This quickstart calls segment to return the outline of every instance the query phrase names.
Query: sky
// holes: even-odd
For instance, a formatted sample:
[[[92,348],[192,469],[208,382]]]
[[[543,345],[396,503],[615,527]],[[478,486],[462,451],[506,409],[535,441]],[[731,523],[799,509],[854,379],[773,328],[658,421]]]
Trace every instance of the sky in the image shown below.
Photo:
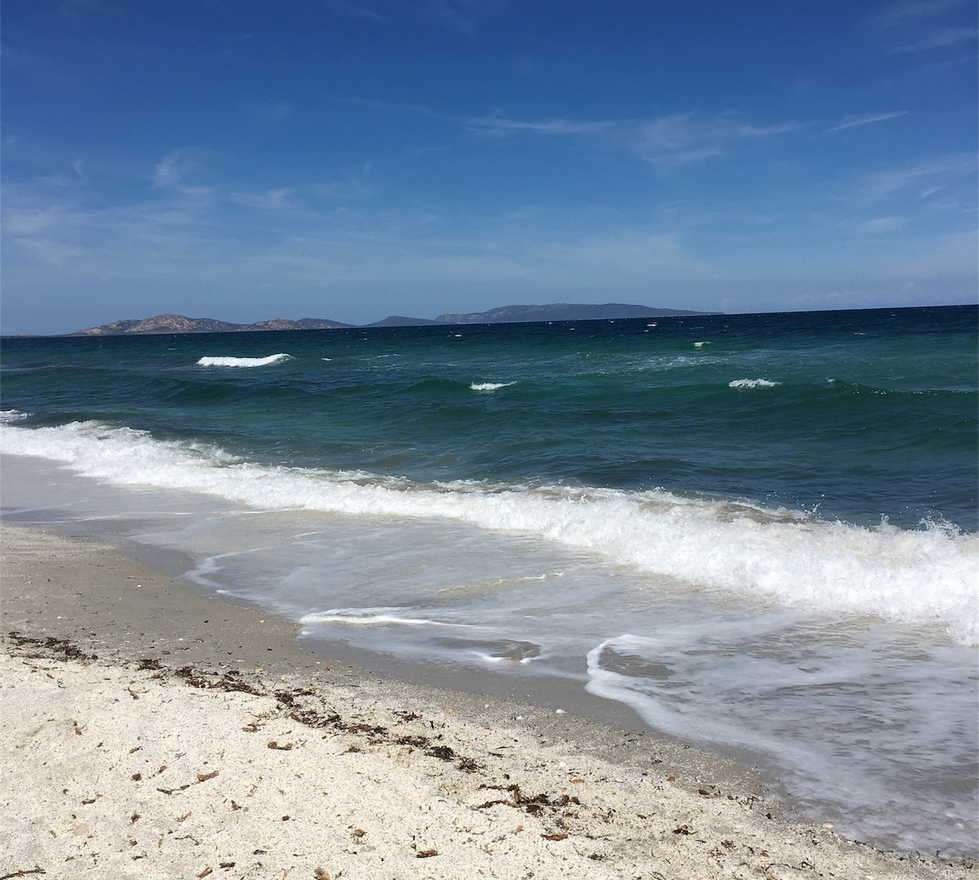
[[[4,0],[2,11],[2,332],[52,333],[165,312],[235,321],[313,317],[363,324],[394,313],[425,317],[519,303],[607,302],[731,312],[975,303],[977,286],[976,4],[970,0],[652,3],[629,0],[262,0]]]

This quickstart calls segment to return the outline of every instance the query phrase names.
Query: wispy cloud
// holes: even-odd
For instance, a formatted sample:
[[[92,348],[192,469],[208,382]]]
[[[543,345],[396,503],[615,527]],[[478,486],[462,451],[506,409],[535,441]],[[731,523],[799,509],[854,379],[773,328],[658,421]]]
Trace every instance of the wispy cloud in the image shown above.
[[[721,155],[732,144],[740,140],[759,139],[781,135],[804,128],[806,124],[793,121],[762,125],[741,122],[726,115],[706,117],[691,111],[643,120],[572,120],[560,118],[537,120],[515,120],[498,111],[489,116],[466,120],[466,128],[473,133],[501,138],[522,133],[549,136],[595,136],[622,146],[630,153],[662,170],[668,170]]]
[[[788,122],[765,125],[754,125],[738,122],[726,116],[702,117],[692,112],[665,116],[643,122],[637,126],[632,146],[637,156],[665,170],[719,156],[734,143],[743,139],[757,139],[785,134],[803,128],[803,123]]]
[[[864,195],[871,198],[880,198],[904,191],[913,186],[919,186],[926,182],[935,192],[949,180],[960,180],[976,172],[976,157],[971,154],[954,154],[902,166],[871,174],[866,177],[861,188]]]
[[[863,222],[857,227],[861,232],[876,234],[899,230],[905,227],[908,221],[904,217],[888,216],[871,219]]]
[[[906,110],[899,111],[851,115],[846,117],[837,124],[826,130],[829,132],[834,132],[868,125],[902,117],[908,115],[910,111]]]
[[[483,20],[501,12],[508,4],[508,0],[427,0],[424,10],[429,17],[442,26],[462,34],[473,35]]]
[[[921,38],[910,42],[897,45],[890,49],[890,54],[913,54],[931,50],[951,47],[976,40],[977,32],[975,28],[970,26],[951,26],[934,30]]]
[[[389,18],[372,8],[360,3],[346,2],[346,0],[325,0],[325,7],[332,12],[346,17],[381,23],[387,22]]]
[[[174,150],[167,154],[154,166],[151,180],[154,186],[161,189],[177,188],[188,183],[187,178],[198,174],[204,167],[207,151],[191,147]]]
[[[247,113],[259,122],[281,122],[289,118],[293,112],[291,104],[287,101],[279,99],[258,99],[245,102],[244,106]]]
[[[479,134],[493,136],[504,136],[521,132],[548,135],[565,135],[592,134],[607,130],[615,123],[604,121],[576,121],[560,119],[554,119],[535,121],[526,121],[514,120],[498,113],[493,115],[469,120],[467,126],[470,131]]]
[[[297,206],[295,191],[291,186],[259,192],[236,192],[228,195],[228,201],[240,205],[266,211],[273,211],[293,208]]]
[[[900,25],[913,23],[922,19],[940,14],[952,8],[964,5],[969,0],[910,0],[910,2],[898,3],[886,9],[875,16],[875,22],[884,27],[892,27]]]

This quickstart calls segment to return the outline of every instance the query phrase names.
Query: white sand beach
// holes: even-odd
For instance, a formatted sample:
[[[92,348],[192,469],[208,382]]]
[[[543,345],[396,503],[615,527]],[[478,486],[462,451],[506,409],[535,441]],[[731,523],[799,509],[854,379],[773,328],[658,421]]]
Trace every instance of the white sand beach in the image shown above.
[[[723,878],[963,878],[975,876],[975,862],[886,852],[840,839],[831,828],[786,822],[744,770],[671,742],[502,702],[386,681],[307,653],[294,642],[295,626],[255,610],[209,600],[109,548],[9,526],[3,530],[2,651],[0,655],[0,810],[0,877],[279,878]]]

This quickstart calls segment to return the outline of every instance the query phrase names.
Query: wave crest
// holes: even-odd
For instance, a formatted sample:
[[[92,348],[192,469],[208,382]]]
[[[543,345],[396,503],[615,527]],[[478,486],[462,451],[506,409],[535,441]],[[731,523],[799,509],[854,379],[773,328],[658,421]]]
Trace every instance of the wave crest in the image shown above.
[[[470,390],[483,392],[487,391],[491,392],[496,390],[516,384],[515,380],[514,382],[498,383],[473,383],[469,385]]]
[[[301,508],[352,515],[378,515],[449,519],[487,529],[522,532],[699,587],[721,589],[829,612],[869,615],[918,624],[941,623],[956,640],[969,644],[979,641],[979,605],[974,586],[979,538],[936,523],[908,531],[886,524],[868,527],[760,512],[721,501],[680,497],[664,490],[642,491],[487,485],[475,481],[436,485],[373,477],[357,479],[332,471],[262,465],[237,459],[217,447],[188,442],[155,440],[148,432],[90,422],[77,422],[57,427],[33,428],[0,425],[0,453],[43,457],[64,463],[77,473],[119,485],[146,485],[208,494],[266,509]]]
[[[260,358],[248,357],[214,356],[204,356],[198,359],[195,365],[209,367],[235,367],[242,368],[266,366],[291,360],[292,356],[286,353],[279,353]]]
[[[736,389],[743,388],[747,389],[776,387],[783,383],[762,378],[741,378],[729,382],[728,387]]]

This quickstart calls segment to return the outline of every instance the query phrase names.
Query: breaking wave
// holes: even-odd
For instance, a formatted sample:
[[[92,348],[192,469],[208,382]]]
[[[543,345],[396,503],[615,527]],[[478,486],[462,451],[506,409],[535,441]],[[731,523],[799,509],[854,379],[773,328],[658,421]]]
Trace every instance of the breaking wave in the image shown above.
[[[766,388],[775,387],[782,384],[781,382],[769,380],[762,378],[751,379],[749,378],[743,378],[730,381],[728,387],[737,389],[742,388],[750,389],[759,388]]]
[[[910,531],[884,524],[870,528],[816,519],[795,511],[774,511],[722,501],[679,496],[663,490],[641,491],[553,486],[541,487],[463,482],[422,485],[405,479],[283,466],[268,466],[237,458],[217,447],[201,443],[156,440],[147,432],[90,421],[38,428],[0,425],[0,453],[45,457],[60,462],[81,475],[120,485],[142,485],[208,494],[265,509],[301,508],[345,514],[451,519],[491,530],[519,531],[702,588],[720,589],[828,612],[870,615],[917,624],[940,623],[958,641],[971,644],[979,638],[975,574],[979,553],[979,539],[942,524],[929,523]]]
[[[468,387],[473,391],[487,391],[491,392],[506,387],[516,384],[516,382],[507,382],[505,383],[473,383]]]
[[[260,358],[220,356],[203,356],[195,363],[199,366],[212,367],[237,367],[241,368],[266,366],[291,360],[292,356],[286,353],[279,353]]]

